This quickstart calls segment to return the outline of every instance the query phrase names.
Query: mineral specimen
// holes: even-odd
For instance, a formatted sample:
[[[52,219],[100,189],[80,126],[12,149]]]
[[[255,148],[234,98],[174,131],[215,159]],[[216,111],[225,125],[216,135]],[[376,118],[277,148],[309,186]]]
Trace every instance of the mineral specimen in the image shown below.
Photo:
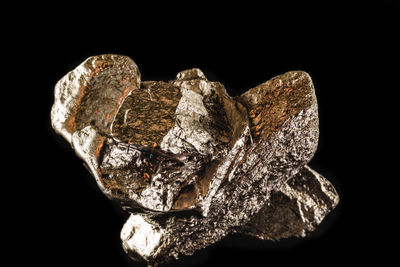
[[[303,237],[315,228],[338,203],[339,198],[333,186],[322,176],[306,166],[317,149],[318,135],[318,116],[317,103],[311,78],[306,72],[293,71],[277,76],[237,97],[230,97],[221,83],[209,81],[201,71],[195,68],[178,73],[175,80],[167,82],[150,81],[142,82],[138,68],[130,58],[118,55],[102,55],[89,58],[59,81],[55,88],[55,101],[51,113],[52,127],[67,140],[90,171],[104,194],[121,205],[123,209],[132,214],[121,230],[122,246],[132,259],[145,261],[150,265],[157,265],[182,255],[191,255],[197,250],[216,242],[230,233],[243,233],[262,239],[277,240],[293,236]]]

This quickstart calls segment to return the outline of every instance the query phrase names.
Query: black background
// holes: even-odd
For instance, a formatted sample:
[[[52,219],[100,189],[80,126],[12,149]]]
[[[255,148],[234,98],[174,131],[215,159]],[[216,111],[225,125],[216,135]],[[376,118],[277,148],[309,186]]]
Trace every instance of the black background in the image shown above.
[[[54,85],[60,78],[90,56],[105,53],[115,53],[129,56],[138,64],[143,80],[172,80],[177,72],[187,68],[200,67],[209,79],[221,81],[232,96],[238,95],[278,74],[291,70],[305,70],[311,75],[316,89],[320,119],[320,140],[317,153],[309,165],[329,179],[335,186],[341,198],[340,204],[324,221],[315,233],[305,239],[289,239],[276,243],[259,241],[248,237],[230,236],[222,241],[168,266],[210,266],[223,264],[237,266],[298,265],[343,264],[376,260],[380,263],[387,261],[392,252],[388,239],[395,235],[391,224],[394,212],[388,213],[390,203],[396,203],[389,190],[396,177],[387,172],[395,165],[389,162],[390,155],[380,149],[384,147],[394,150],[396,143],[391,136],[394,130],[396,110],[394,93],[398,88],[397,77],[399,53],[399,1],[354,2],[321,1],[322,3],[286,3],[261,6],[239,3],[232,3],[220,6],[197,2],[193,5],[183,4],[176,6],[158,4],[125,6],[116,3],[98,4],[87,9],[73,4],[58,7],[34,6],[42,12],[26,9],[27,16],[20,14],[22,25],[14,27],[6,23],[8,48],[4,54],[11,57],[11,76],[5,77],[17,84],[10,102],[18,105],[17,119],[11,118],[20,130],[11,131],[13,148],[8,157],[14,165],[22,156],[24,163],[14,167],[13,186],[4,189],[13,196],[6,199],[14,212],[11,221],[16,228],[9,231],[13,238],[8,248],[16,262],[29,261],[51,266],[63,264],[76,265],[143,266],[131,261],[122,250],[119,232],[128,215],[104,196],[66,141],[51,130],[50,117]]]

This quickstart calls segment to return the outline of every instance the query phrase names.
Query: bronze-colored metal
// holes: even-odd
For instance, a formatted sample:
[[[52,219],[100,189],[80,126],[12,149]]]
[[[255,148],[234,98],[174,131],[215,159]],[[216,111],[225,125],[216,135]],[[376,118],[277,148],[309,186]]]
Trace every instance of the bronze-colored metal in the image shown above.
[[[313,85],[309,75],[301,71],[294,71],[279,75],[235,98],[230,97],[222,84],[208,80],[200,70],[195,68],[178,73],[175,80],[164,82],[140,82],[140,74],[135,63],[127,57],[115,55],[102,55],[89,58],[57,83],[55,91],[55,101],[51,114],[53,128],[67,139],[93,175],[102,191],[111,199],[118,202],[131,215],[120,233],[124,250],[134,259],[147,261],[149,265],[155,265],[183,255],[191,255],[197,250],[216,242],[230,233],[243,233],[262,239],[276,240],[293,236],[303,237],[315,228],[338,203],[339,197],[330,182],[306,165],[314,155],[318,141],[318,108]]]

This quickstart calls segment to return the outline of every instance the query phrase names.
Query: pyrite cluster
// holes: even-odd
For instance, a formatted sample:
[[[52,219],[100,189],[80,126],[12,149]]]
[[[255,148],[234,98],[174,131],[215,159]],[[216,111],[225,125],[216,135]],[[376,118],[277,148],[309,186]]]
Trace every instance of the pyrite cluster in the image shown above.
[[[59,81],[55,88],[55,100],[51,113],[52,128],[66,139],[90,171],[103,193],[131,214],[121,232],[122,246],[132,259],[146,261],[152,266],[183,255],[191,255],[197,250],[216,242],[231,232],[251,235],[261,239],[276,240],[293,236],[303,237],[315,228],[337,204],[339,200],[337,193],[329,181],[306,165],[311,159],[317,147],[318,137],[318,116],[317,103],[311,78],[306,72],[293,71],[277,76],[237,97],[230,97],[221,83],[209,81],[203,73],[197,68],[182,71],[171,81],[142,81],[137,65],[129,57],[117,55],[102,55],[89,58]]]

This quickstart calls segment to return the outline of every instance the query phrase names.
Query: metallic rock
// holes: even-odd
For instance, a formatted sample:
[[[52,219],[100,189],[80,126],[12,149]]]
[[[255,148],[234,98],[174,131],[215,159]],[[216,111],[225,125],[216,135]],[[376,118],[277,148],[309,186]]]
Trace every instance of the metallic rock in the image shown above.
[[[175,80],[167,82],[148,81],[140,83],[140,74],[135,63],[127,57],[114,55],[102,55],[89,58],[57,83],[55,91],[55,101],[51,114],[53,128],[67,139],[94,177],[100,188],[109,198],[119,203],[121,207],[132,214],[121,231],[123,247],[129,256],[136,260],[143,260],[155,265],[183,255],[191,255],[197,250],[216,242],[230,233],[243,233],[262,239],[277,240],[293,236],[304,237],[308,231],[312,231],[337,204],[339,199],[334,187],[323,177],[306,166],[316,151],[318,140],[318,109],[313,85],[309,75],[301,71],[293,71],[277,76],[237,97],[230,97],[222,84],[208,80],[200,70],[195,68],[178,73]]]

